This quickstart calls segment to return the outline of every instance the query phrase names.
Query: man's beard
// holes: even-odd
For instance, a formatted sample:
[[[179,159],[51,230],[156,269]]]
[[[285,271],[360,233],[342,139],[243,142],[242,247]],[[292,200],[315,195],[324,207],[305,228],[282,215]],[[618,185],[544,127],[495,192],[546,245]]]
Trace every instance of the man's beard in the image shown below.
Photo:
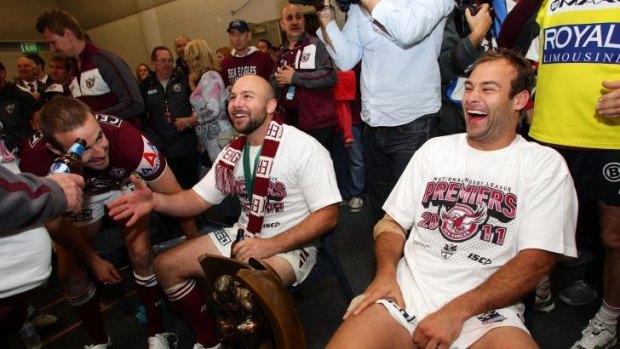
[[[263,115],[263,117],[259,119],[260,118],[254,118],[250,117],[249,119],[250,119],[248,123],[238,129],[236,129],[236,131],[247,136],[262,126],[262,125],[265,121],[267,115]]]

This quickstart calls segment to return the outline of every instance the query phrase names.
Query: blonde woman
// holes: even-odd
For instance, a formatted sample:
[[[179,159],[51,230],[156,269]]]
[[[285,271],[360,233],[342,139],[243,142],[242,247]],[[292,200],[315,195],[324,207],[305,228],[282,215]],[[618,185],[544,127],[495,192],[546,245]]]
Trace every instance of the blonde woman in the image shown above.
[[[185,48],[185,59],[190,70],[189,83],[193,92],[190,96],[190,102],[196,114],[187,120],[195,129],[202,151],[207,151],[212,163],[223,147],[229,143],[236,134],[228,119],[226,111],[227,92],[223,81],[215,66],[214,60],[206,41],[199,39],[189,41]]]

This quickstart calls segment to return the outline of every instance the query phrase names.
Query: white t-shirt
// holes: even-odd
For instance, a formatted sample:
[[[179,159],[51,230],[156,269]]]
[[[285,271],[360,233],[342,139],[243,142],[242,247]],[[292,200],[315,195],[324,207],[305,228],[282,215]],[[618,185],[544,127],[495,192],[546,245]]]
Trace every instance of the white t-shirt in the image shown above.
[[[35,227],[8,235],[0,235],[0,299],[2,299],[25,292],[39,286],[45,282],[51,273],[51,240],[46,229],[42,227]],[[0,163],[0,166],[4,166],[15,173],[20,172],[15,161]]]
[[[283,125],[283,135],[275,157],[270,175],[267,204],[263,226],[260,236],[264,238],[272,237],[297,225],[311,213],[341,200],[330,155],[326,149],[312,137],[289,125]],[[242,211],[235,228],[240,227],[246,229],[248,221],[248,210],[249,204],[246,194],[243,170],[243,161],[241,158],[234,169],[235,183],[235,193],[240,199]],[[219,204],[226,196],[215,187],[215,171],[211,170],[193,189],[198,195],[209,203]],[[254,163],[254,156],[260,147],[251,147],[250,162],[253,169]],[[215,169],[223,153],[218,156],[212,168]]]
[[[397,278],[404,297],[408,313],[421,319],[456,297],[474,288],[486,280],[522,250],[535,248],[576,257],[575,232],[577,212],[577,201],[572,179],[563,158],[552,149],[525,140],[519,136],[507,147],[494,151],[481,151],[468,146],[465,133],[428,140],[414,155],[383,207],[385,211],[406,229],[411,231],[404,248],[404,256],[398,267]]]

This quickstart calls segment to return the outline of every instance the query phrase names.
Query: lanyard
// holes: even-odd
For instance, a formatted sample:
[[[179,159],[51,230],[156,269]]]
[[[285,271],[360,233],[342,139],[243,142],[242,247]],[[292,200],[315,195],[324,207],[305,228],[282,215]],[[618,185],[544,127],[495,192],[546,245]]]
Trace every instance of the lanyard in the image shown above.
[[[249,142],[246,141],[243,152],[243,162],[244,176],[246,187],[247,197],[250,203],[252,202],[253,194],[253,190],[255,178],[261,151],[262,149],[262,145],[258,150],[254,162],[254,166],[251,176],[250,173],[250,161],[249,157],[250,149]]]

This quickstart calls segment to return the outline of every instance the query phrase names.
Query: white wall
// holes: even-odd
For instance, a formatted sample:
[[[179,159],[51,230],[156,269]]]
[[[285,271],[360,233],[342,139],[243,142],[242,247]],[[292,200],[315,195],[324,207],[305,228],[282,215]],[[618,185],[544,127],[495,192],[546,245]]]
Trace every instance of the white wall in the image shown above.
[[[229,22],[235,18],[243,19],[249,22],[259,23],[279,18],[280,10],[289,1],[285,0],[253,0],[233,17],[230,12],[240,7],[248,0],[179,0],[154,8],[87,31],[96,45],[114,52],[123,58],[133,70],[141,62],[148,62],[150,51],[153,47],[160,45],[168,46],[174,53],[174,40],[178,35],[183,34],[193,38],[202,38],[208,42],[212,50],[222,46],[228,46],[229,42],[226,30]]]

